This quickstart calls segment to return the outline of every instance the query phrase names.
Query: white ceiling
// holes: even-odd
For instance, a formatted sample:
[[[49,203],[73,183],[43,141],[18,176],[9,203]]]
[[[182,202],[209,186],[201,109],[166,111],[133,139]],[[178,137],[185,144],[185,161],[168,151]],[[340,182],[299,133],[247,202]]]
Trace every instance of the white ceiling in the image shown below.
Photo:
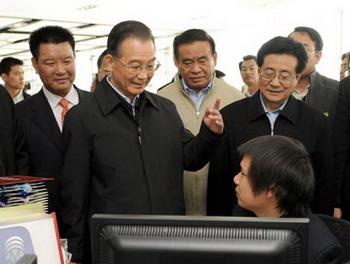
[[[0,34],[0,56],[4,56],[25,49],[25,40],[30,32],[44,25],[59,25],[71,29],[76,36],[77,42],[83,44],[84,34],[86,39],[106,35],[113,25],[121,21],[132,19],[143,21],[152,29],[156,37],[164,37],[171,36],[190,27],[204,27],[209,31],[221,30],[240,21],[235,21],[236,15],[249,10],[268,6],[281,5],[286,0],[234,0],[198,1],[178,0],[173,2],[164,0],[135,0],[131,1],[101,0],[59,0],[55,1],[43,0],[10,0],[2,4],[0,12],[0,29],[8,28],[12,34],[4,32]],[[88,47],[82,47],[82,51],[90,46],[105,45],[105,38],[88,43],[84,42]],[[39,21],[25,25],[20,25],[32,19]],[[95,24],[99,26],[80,28],[89,24]],[[16,34],[12,32],[19,32],[27,34]],[[79,51],[79,43],[76,50]],[[17,45],[12,44],[18,41]]]
[[[157,39],[172,37],[177,33],[190,28],[203,28],[212,33],[228,29],[253,26],[258,27],[259,21],[269,19],[270,14],[276,10],[282,16],[295,14],[288,14],[289,6],[300,5],[302,9],[319,7],[328,2],[320,0],[219,0],[212,1],[206,0],[178,0],[174,1],[158,0],[135,0],[131,1],[101,0],[58,0],[54,1],[44,0],[10,0],[2,4],[0,12],[0,57],[11,55],[24,59],[29,59],[27,38],[32,31],[44,25],[60,25],[69,29],[74,33],[77,44],[77,52],[92,49],[101,48],[106,45],[106,38],[112,26],[123,20],[133,19],[142,21],[150,27]],[[337,0],[332,2],[332,7],[341,7],[347,1]]]
[[[219,52],[219,69],[229,73],[229,79],[234,84],[239,82],[239,77],[236,65],[243,55],[255,53],[264,41],[276,35],[286,35],[296,26],[304,25],[314,27],[319,30],[324,39],[326,48],[322,61],[324,71],[335,77],[338,71],[335,66],[342,52],[350,50],[350,42],[344,33],[349,30],[344,26],[350,24],[350,0],[334,0],[330,1],[320,0],[179,0],[172,1],[166,0],[126,0],[122,1],[112,0],[10,0],[3,2],[0,9],[0,59],[5,56],[11,55],[23,60],[29,64],[30,55],[28,51],[29,47],[27,40],[30,32],[44,25],[60,25],[70,29],[75,34],[77,56],[80,51],[90,55],[93,62],[106,44],[106,37],[113,26],[119,22],[132,19],[142,21],[151,28],[156,38],[157,50],[164,53],[162,70],[165,76],[162,82],[166,82],[173,75],[171,53],[172,38],[178,33],[190,28],[202,28],[209,32],[215,39]],[[26,25],[15,22],[32,22]],[[331,9],[336,12],[330,13]]]

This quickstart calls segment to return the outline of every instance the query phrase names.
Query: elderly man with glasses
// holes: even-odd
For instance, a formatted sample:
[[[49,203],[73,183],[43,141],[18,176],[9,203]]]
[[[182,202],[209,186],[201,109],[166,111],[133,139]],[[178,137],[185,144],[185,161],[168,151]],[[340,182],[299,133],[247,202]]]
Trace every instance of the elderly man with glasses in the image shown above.
[[[295,99],[292,95],[307,61],[307,55],[303,45],[285,37],[276,37],[264,44],[260,49],[257,55],[257,61],[259,68],[259,91],[251,97],[231,104],[221,110],[225,125],[226,137],[219,150],[210,164],[208,180],[208,215],[231,215],[233,207],[237,202],[232,184],[233,177],[239,170],[240,159],[236,148],[243,143],[258,136],[267,135],[283,135],[297,139],[303,143],[310,154],[315,174],[316,184],[314,198],[310,208],[316,213],[332,214],[334,206],[332,168],[332,151],[330,131],[326,117],[301,101]]]
[[[160,65],[155,56],[154,38],[150,29],[139,21],[126,21],[118,24],[112,29],[108,37],[106,59],[112,70],[110,75],[99,83],[95,92],[82,104],[70,111],[66,117],[63,135],[63,168],[61,177],[62,203],[61,217],[63,224],[64,236],[68,238],[68,249],[73,255],[73,261],[78,262],[89,263],[89,250],[88,225],[90,216],[94,213],[137,214],[184,214],[183,182],[182,178],[183,170],[197,170],[205,165],[213,155],[220,144],[224,128],[222,117],[219,111],[220,101],[216,100],[204,115],[200,133],[195,137],[185,129],[173,102],[144,90]]]
[[[173,81],[159,90],[158,94],[173,101],[186,128],[196,135],[201,127],[201,122],[207,107],[211,106],[217,98],[220,98],[222,107],[243,98],[243,96],[238,89],[236,89],[225,82],[215,77],[215,67],[217,59],[217,54],[214,40],[206,31],[199,29],[189,29],[176,36],[173,43],[174,62],[178,71]],[[185,207],[187,215],[206,215],[207,185],[208,165],[195,172],[184,171],[184,187]]]

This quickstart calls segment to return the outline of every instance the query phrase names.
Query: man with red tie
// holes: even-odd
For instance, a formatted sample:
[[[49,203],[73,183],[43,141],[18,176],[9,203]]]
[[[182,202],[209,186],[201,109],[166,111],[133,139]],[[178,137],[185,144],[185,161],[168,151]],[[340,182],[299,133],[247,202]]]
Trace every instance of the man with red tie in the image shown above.
[[[73,106],[79,103],[81,99],[87,96],[88,92],[80,90],[73,85],[75,78],[75,54],[74,50],[75,44],[72,34],[66,29],[56,26],[47,26],[34,31],[29,38],[30,49],[33,57],[32,64],[43,83],[42,89],[36,94],[24,101],[16,105],[16,109],[20,125],[23,129],[25,135],[24,150],[28,153],[29,159],[29,175],[36,176],[52,177],[55,180],[48,182],[49,202],[49,211],[56,211],[59,199],[59,190],[58,179],[61,169],[61,134],[65,113]]]

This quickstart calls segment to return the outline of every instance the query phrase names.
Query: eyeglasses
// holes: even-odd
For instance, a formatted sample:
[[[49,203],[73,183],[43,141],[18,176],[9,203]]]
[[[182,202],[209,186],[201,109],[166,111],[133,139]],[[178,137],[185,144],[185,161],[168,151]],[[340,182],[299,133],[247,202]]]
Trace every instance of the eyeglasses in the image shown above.
[[[141,71],[146,70],[147,73],[152,73],[156,71],[161,65],[156,59],[152,62],[148,64],[144,65],[137,63],[126,64],[122,62],[122,61],[118,59],[119,63],[125,67],[128,71],[131,74],[138,75]]]
[[[288,84],[297,77],[296,76],[296,75],[292,73],[285,71],[278,73],[277,77],[280,83],[284,84]],[[275,71],[267,69],[266,70],[262,70],[260,73],[261,78],[267,81],[272,81],[276,76],[276,75]]]

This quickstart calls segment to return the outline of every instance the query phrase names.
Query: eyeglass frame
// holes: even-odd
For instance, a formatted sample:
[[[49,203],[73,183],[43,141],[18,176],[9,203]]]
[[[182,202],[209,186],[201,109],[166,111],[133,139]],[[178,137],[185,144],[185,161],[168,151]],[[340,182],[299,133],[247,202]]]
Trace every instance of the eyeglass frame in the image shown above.
[[[293,73],[291,73],[287,71],[283,71],[278,73],[278,75],[275,74],[277,73],[273,70],[269,69],[265,69],[263,70],[259,70],[259,74],[263,80],[270,82],[272,82],[276,77],[277,76],[278,81],[283,84],[289,84],[295,79],[297,79],[299,74]],[[264,76],[264,72],[267,72],[265,71],[269,71],[273,74],[270,77]],[[282,74],[284,73],[289,74],[289,75],[288,79],[283,80],[282,77],[283,77]],[[285,77],[287,77],[286,75]]]
[[[137,66],[131,66],[125,63],[119,59],[115,59],[131,73],[137,75],[141,73],[144,69],[147,73],[153,73],[158,70],[161,65],[159,61],[155,58],[154,58],[153,62],[155,63],[153,68],[151,69],[147,69],[147,65],[148,67],[150,64],[143,65],[141,64]]]

